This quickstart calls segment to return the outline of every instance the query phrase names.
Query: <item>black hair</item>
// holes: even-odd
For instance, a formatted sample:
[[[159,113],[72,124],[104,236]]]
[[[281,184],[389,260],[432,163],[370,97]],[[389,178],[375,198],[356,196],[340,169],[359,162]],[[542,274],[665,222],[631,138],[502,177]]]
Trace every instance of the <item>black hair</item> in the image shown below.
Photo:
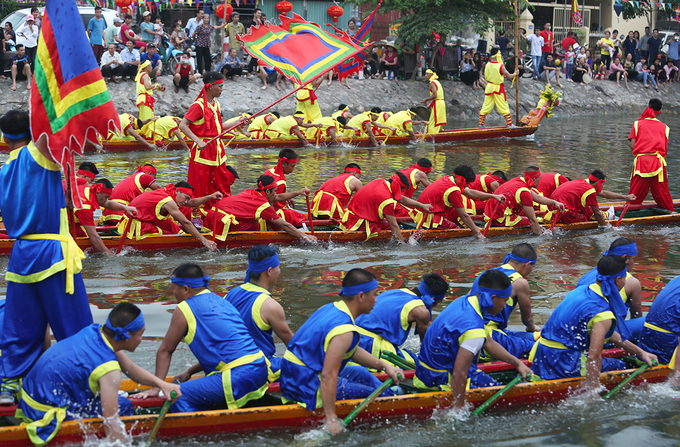
[[[130,14],[125,14],[124,18],[125,20],[130,19],[130,20],[132,19],[132,15]]]
[[[12,28],[13,30],[13,26],[11,22],[6,22],[6,25],[9,25],[11,31]]]
[[[250,249],[248,253],[248,257],[249,261],[261,261],[272,257],[278,253],[275,247],[268,245],[258,245]],[[250,279],[258,281],[261,275],[261,272],[256,273],[251,271],[250,274]]]
[[[597,178],[602,180],[606,179],[606,175],[600,170],[599,169],[595,169],[589,174]],[[591,181],[589,182],[591,183],[595,183],[597,182]]]
[[[611,32],[613,33],[617,33],[620,32],[616,29],[615,29]]]
[[[410,110],[409,111],[415,114],[419,113],[418,112],[418,108],[416,107],[412,107],[408,109]]]
[[[432,166],[432,164],[430,160],[426,158],[420,158],[417,162],[416,164],[419,166],[426,168],[431,168]]]
[[[18,50],[22,48],[24,48],[24,44],[16,44],[15,47],[16,50]]]
[[[31,15],[34,12],[39,12],[39,9],[36,7],[32,7],[30,11]],[[101,7],[97,6],[96,8],[95,6],[95,11],[99,9],[100,11],[101,9]]]
[[[347,125],[347,121],[348,122],[346,118],[342,116],[339,116],[339,117],[335,119],[342,125],[344,126]]]
[[[181,27],[180,23],[176,22],[172,25],[172,29],[176,28],[177,27]],[[184,52],[183,54],[185,54]]]
[[[530,172],[539,171],[540,169],[539,167],[532,165],[525,169],[525,172]]]
[[[267,175],[263,175],[259,177],[257,181],[257,185],[259,185],[259,183],[262,183],[264,187],[274,182],[276,180],[271,176]]]
[[[204,12],[202,8],[200,10],[199,8],[196,12],[196,16],[197,16],[202,12]]]
[[[174,184],[174,186],[178,188],[180,187],[187,188],[191,189],[193,191],[194,189],[188,182],[184,181],[180,181]]]
[[[275,111],[269,113],[273,115],[278,119],[279,117],[280,119],[280,113]]]
[[[113,189],[114,185],[113,186],[112,182],[105,178],[102,178],[95,181],[94,184],[102,184],[104,188],[111,189]]]
[[[192,263],[185,263],[180,265],[173,270],[172,275],[177,278],[203,278],[204,274],[200,266],[196,264]],[[203,287],[199,287],[197,288],[193,288],[191,289],[205,288]]]
[[[125,327],[137,318],[142,311],[135,305],[129,302],[123,302],[114,307],[109,314],[108,319],[113,327]],[[110,329],[105,326],[102,326],[102,331],[111,338],[116,334]]]
[[[500,170],[497,170],[491,173],[495,176],[505,181],[507,181],[507,177],[505,173],[504,172]]]
[[[434,273],[430,273],[423,276],[422,279],[429,290],[434,294],[439,296],[443,295],[447,293],[449,289],[449,285],[447,281],[438,274]]]
[[[503,30],[502,29],[499,33],[500,37],[501,36],[505,35],[505,31]]]
[[[354,163],[350,163],[346,165],[345,169],[352,168],[353,168],[361,170],[361,168],[358,164]]]
[[[257,13],[255,12],[259,11],[261,12],[261,8],[255,8],[253,12],[253,13]]]
[[[15,141],[8,139],[6,134],[11,134],[18,135],[24,133],[29,132],[30,128],[30,119],[28,113],[21,110],[13,109],[4,114],[0,119],[0,129],[3,133],[5,138],[11,141]],[[24,139],[30,140],[31,139],[30,135]],[[22,139],[16,141],[22,141]]]
[[[79,165],[78,170],[82,170],[93,173],[95,176],[99,174],[99,172],[94,163],[90,162],[83,162]]]
[[[537,259],[537,254],[534,248],[530,244],[526,243],[521,243],[513,247],[512,254],[525,258],[530,259]]]
[[[495,55],[499,52],[499,49],[494,47],[495,48],[492,48],[489,54],[490,56],[494,56]]]
[[[393,176],[393,177],[396,176],[400,179],[401,183],[407,187],[409,184],[408,178],[401,172],[397,171]],[[392,179],[390,178],[389,180],[391,184]]]
[[[298,157],[298,156],[294,150],[288,148],[284,149],[283,149],[279,152],[278,157],[281,158],[294,159]]]
[[[305,113],[302,111],[296,111],[294,114],[294,115],[299,116],[305,116]]]
[[[485,288],[501,290],[505,289],[511,285],[512,283],[509,277],[504,273],[499,270],[491,269],[493,270],[488,270],[481,275],[479,281],[479,286]]]
[[[655,28],[652,30],[658,32],[659,31],[658,28]]]
[[[382,111],[380,107],[373,107],[370,112],[373,113],[381,113]]]
[[[338,106],[338,110],[342,111],[343,110],[348,106],[345,104],[341,104]]]
[[[467,183],[471,183],[475,180],[476,176],[473,169],[468,165],[459,165],[454,169],[453,173],[460,176],[464,177]]]
[[[146,163],[148,164],[144,164],[143,167],[151,167],[155,169],[155,168],[152,164]]]
[[[612,275],[619,273],[626,268],[626,264],[625,259],[619,256],[607,255],[609,256],[603,256],[599,261],[597,265],[597,270],[599,274],[607,276]]]
[[[366,283],[375,280],[376,276],[372,273],[366,270],[358,268],[354,268],[347,272],[344,277],[342,283],[342,288]],[[342,297],[346,299],[351,297]]]
[[[101,11],[103,9],[99,6],[97,6],[94,8],[95,14],[97,11]],[[32,10],[31,12],[33,12]]]
[[[649,109],[650,107],[653,111],[657,112],[661,111],[662,107],[662,101],[656,98],[652,98],[654,99],[650,99],[649,104]]]
[[[227,164],[226,169],[233,174],[236,179],[238,179],[240,178],[237,172],[232,166],[228,165]]]
[[[223,79],[222,75],[219,72],[215,71],[207,71],[203,76],[203,80],[204,84],[207,84],[215,82]]]
[[[608,250],[612,250],[619,246],[628,245],[634,243],[634,241],[628,238],[623,237],[619,237],[621,238],[618,238],[612,242]]]

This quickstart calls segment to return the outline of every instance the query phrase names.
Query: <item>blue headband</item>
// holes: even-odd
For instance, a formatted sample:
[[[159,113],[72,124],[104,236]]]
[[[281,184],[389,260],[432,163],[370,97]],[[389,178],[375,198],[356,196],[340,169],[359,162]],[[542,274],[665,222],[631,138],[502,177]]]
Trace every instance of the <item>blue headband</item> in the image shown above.
[[[603,294],[608,300],[610,309],[616,318],[617,330],[624,341],[630,338],[631,334],[625,322],[625,320],[628,310],[623,301],[620,295],[619,289],[616,287],[615,280],[616,278],[625,277],[627,274],[627,268],[624,268],[621,272],[611,275],[603,275],[598,272],[596,278],[597,280],[601,282],[601,287]]]
[[[261,273],[266,271],[270,268],[274,268],[280,265],[279,256],[275,253],[274,255],[270,257],[263,260],[257,261],[249,260],[249,261],[244,282],[246,283],[250,282],[250,273]]]
[[[422,295],[421,297],[427,296],[432,298],[436,301],[440,301],[443,300],[446,295],[446,293],[439,295],[435,295],[427,286],[424,280],[421,282],[417,288],[420,292]]]
[[[521,263],[527,263],[536,264],[536,259],[532,259],[526,258],[516,255],[512,253],[508,253],[504,259],[503,262],[504,264],[508,263],[511,259]]]
[[[15,134],[3,133],[4,137],[11,140],[20,140],[31,136],[30,129],[29,130],[19,134]]]
[[[493,302],[492,295],[503,298],[507,298],[511,296],[513,287],[512,284],[504,289],[492,289],[479,286],[479,280],[483,272],[475,280],[468,296],[473,295],[478,296],[480,304],[481,310],[486,310],[493,307]]]
[[[638,252],[636,243],[634,242],[632,243],[615,247],[614,249],[608,250],[602,256],[614,255],[621,256],[637,256]]]
[[[145,326],[144,318],[141,311],[138,316],[131,322],[124,327],[113,327],[108,317],[105,326],[109,329],[114,332],[114,340],[119,341],[126,340],[130,338],[129,334],[137,331],[141,329]]]
[[[192,288],[200,288],[202,287],[209,288],[210,275],[206,275],[206,276],[198,278],[180,278],[171,276],[171,282],[178,285],[182,286],[186,286]]]
[[[338,295],[347,297],[352,296],[358,295],[360,293],[366,293],[377,288],[378,286],[378,282],[375,278],[374,280],[361,284],[345,287],[342,288]]]

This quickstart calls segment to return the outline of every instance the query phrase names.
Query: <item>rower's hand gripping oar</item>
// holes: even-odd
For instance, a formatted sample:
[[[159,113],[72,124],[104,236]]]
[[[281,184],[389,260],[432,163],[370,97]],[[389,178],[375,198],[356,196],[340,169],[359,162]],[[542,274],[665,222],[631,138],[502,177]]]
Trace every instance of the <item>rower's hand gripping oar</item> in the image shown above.
[[[383,384],[372,393],[359,405],[343,420],[345,426],[351,423],[351,421],[369,405],[381,394],[388,388],[393,385],[394,381],[392,378],[388,378]],[[397,377],[401,380],[402,379],[402,375],[398,373]]]
[[[623,381],[605,395],[604,394],[603,399],[608,399],[615,395],[617,392],[625,386],[636,377],[641,374],[647,369],[649,368],[649,365],[646,363],[631,374]],[[653,366],[657,365],[657,361],[653,361]]]
[[[623,210],[616,224],[615,223],[615,228],[619,226],[628,208],[629,208],[630,202],[627,201]]]
[[[492,405],[504,395],[512,388],[523,380],[523,379],[520,373],[515,378],[502,389],[495,394],[485,402],[470,413],[476,416]]]
[[[173,400],[177,397],[177,393],[173,390],[170,395],[171,400],[166,400],[156,421],[151,432],[147,441],[147,445],[150,445],[152,443],[161,427],[163,421],[166,415]]]

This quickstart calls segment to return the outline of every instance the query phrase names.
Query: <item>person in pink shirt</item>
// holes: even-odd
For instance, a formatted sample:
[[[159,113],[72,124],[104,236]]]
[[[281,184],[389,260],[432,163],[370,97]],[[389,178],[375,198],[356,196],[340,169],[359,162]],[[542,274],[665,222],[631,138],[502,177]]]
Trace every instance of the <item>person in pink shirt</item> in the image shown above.
[[[625,85],[628,90],[630,90],[628,83],[628,74],[627,72],[621,63],[620,58],[616,57],[610,66],[609,73],[609,80],[616,81],[617,86],[621,87],[620,80],[622,78],[624,79]]]

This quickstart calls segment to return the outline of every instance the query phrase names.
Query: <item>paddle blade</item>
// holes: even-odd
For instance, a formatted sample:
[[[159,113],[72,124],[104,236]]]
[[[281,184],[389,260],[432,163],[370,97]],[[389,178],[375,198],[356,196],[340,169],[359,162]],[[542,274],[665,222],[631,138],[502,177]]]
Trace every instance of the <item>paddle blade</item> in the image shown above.
[[[471,413],[476,416],[492,405],[498,400],[512,388],[523,380],[522,376],[518,374],[516,378],[515,378],[502,389],[495,394]]]

